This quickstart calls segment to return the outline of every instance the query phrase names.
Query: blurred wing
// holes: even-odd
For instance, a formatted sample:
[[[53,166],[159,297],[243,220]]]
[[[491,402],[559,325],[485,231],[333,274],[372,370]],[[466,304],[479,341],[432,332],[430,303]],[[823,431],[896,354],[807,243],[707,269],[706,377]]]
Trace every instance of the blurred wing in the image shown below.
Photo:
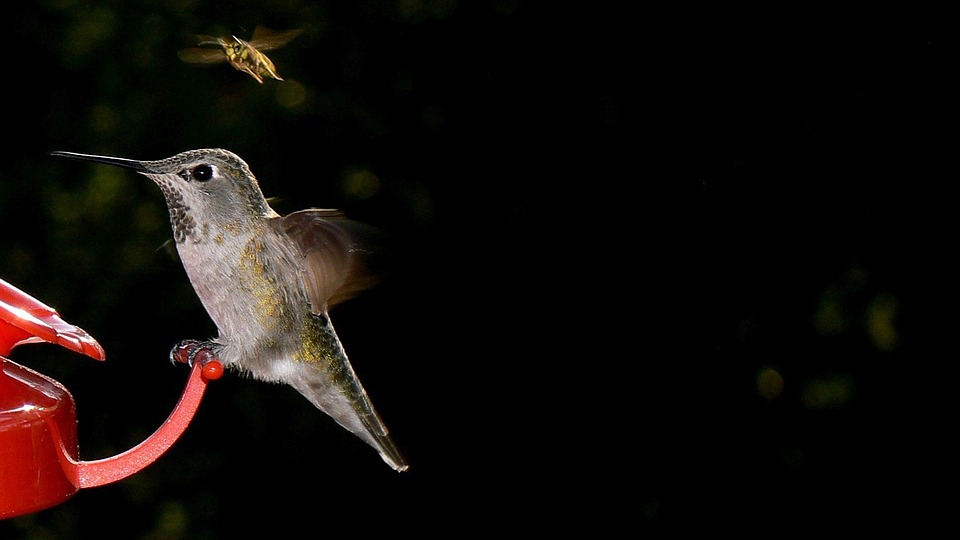
[[[355,231],[359,231],[362,225],[346,219],[339,211],[323,209],[308,209],[292,213],[269,222],[280,232],[289,236],[297,247],[303,259],[301,279],[314,313],[321,314],[323,310],[342,302],[371,287],[376,281],[368,272],[364,263],[364,250],[359,244]]]
[[[285,45],[302,33],[303,29],[297,29],[282,31],[276,31],[258,25],[255,29],[249,44],[260,51],[264,51],[278,48]]]
[[[227,38],[219,38],[214,36],[208,35],[199,34],[195,36],[197,41],[196,43],[198,46],[213,45],[217,45],[223,47],[225,42],[229,42],[231,40]]]
[[[181,60],[188,63],[213,64],[226,61],[227,57],[222,49],[204,48],[192,48],[182,49],[177,53]]]
[[[163,243],[155,250],[157,252],[162,251],[166,253],[174,261],[182,264],[176,245],[173,238],[169,238]]]

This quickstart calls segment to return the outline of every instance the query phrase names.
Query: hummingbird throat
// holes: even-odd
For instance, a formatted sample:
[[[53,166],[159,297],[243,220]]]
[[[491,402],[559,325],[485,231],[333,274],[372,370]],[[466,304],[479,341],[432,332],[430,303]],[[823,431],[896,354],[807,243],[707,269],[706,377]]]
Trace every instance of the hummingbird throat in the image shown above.
[[[184,243],[189,236],[193,235],[196,229],[197,225],[190,212],[190,207],[185,204],[183,198],[182,193],[177,189],[167,180],[162,180],[156,182],[160,188],[166,201],[168,207],[170,219],[174,237],[176,243]]]

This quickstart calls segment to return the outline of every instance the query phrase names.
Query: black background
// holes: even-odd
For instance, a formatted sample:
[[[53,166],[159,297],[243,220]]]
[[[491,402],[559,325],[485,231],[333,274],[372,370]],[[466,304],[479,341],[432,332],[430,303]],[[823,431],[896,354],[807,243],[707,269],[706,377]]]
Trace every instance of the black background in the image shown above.
[[[652,12],[503,0],[488,2],[402,2],[54,3],[14,7],[7,83],[8,137],[0,164],[0,275],[94,335],[108,352],[102,365],[46,344],[18,347],[10,358],[64,382],[77,400],[81,458],[95,459],[119,453],[147,437],[173,408],[188,372],[165,361],[173,342],[216,333],[180,268],[160,247],[170,234],[161,195],[149,181],[133,173],[51,158],[52,149],[156,160],[191,148],[224,147],[244,157],[280,213],[310,206],[339,208],[390,233],[383,283],[331,313],[358,374],[412,467],[402,475],[390,470],[371,449],[327,419],[292,390],[229,376],[212,384],[194,423],[170,451],[145,471],[113,485],[81,491],[62,505],[0,523],[2,538],[82,538],[109,532],[129,538],[220,538],[243,532],[439,534],[588,531],[590,535],[706,526],[765,532],[842,524],[854,528],[928,524],[944,506],[933,488],[945,479],[945,356],[934,343],[949,332],[944,261],[948,260],[956,63],[954,33],[940,29],[938,14],[783,12]],[[257,26],[306,29],[294,42],[270,54],[285,81],[257,82],[224,64],[206,67],[184,65],[175,54],[198,34],[249,36]],[[358,172],[377,177],[379,190],[365,197],[349,189]]]

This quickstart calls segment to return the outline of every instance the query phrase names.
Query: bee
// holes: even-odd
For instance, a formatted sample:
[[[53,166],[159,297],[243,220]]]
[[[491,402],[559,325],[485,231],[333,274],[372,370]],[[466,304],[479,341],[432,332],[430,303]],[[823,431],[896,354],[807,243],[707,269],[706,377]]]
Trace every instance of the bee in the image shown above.
[[[287,44],[301,33],[303,29],[297,29],[282,31],[275,31],[257,25],[249,42],[235,36],[217,37],[202,35],[197,36],[197,47],[188,48],[178,51],[178,56],[187,63],[210,64],[227,61],[236,69],[248,74],[262,84],[265,76],[282,81],[273,63],[263,52],[279,48]]]

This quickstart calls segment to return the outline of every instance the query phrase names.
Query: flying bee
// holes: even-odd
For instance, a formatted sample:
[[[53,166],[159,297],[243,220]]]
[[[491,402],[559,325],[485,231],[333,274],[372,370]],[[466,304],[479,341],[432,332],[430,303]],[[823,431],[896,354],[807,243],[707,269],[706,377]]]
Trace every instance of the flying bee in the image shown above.
[[[227,61],[236,69],[250,75],[262,84],[265,76],[281,81],[283,80],[278,74],[273,62],[262,52],[279,48],[287,44],[301,33],[302,29],[275,31],[257,25],[249,42],[235,36],[217,37],[202,35],[197,36],[197,47],[178,50],[178,56],[187,63],[211,64]]]

